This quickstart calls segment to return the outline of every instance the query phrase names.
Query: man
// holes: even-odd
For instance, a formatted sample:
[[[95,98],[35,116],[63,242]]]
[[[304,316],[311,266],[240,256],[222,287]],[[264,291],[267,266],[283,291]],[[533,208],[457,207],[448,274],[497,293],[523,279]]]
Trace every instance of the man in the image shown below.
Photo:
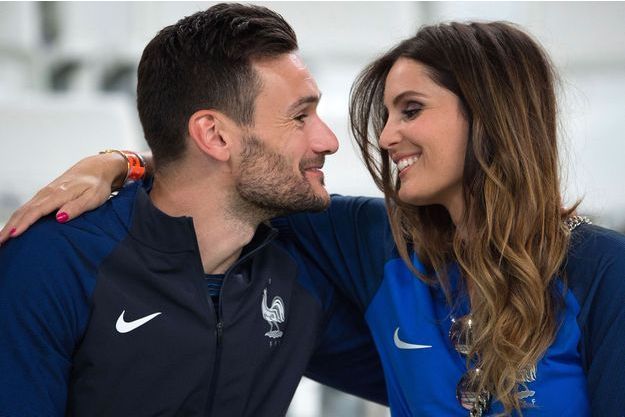
[[[174,416],[283,416],[303,373],[325,383],[377,401],[385,401],[385,390],[379,360],[366,327],[356,310],[327,282],[297,267],[297,253],[265,221],[277,215],[306,210],[321,210],[329,204],[321,170],[325,156],[337,151],[337,139],[315,113],[321,92],[298,56],[295,33],[280,16],[263,7],[221,4],[188,17],[162,30],[146,47],[139,64],[137,100],[141,122],[157,167],[152,183],[128,186],[102,207],[61,226],[50,218],[38,222],[30,231],[0,248],[0,409],[3,416]]]

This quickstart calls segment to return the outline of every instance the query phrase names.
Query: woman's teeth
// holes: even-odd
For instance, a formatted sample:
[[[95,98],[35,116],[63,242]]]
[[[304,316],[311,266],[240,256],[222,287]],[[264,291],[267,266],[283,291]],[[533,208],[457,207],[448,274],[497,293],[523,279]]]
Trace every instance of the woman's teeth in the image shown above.
[[[419,158],[418,156],[412,156],[410,157],[401,159],[401,160],[397,162],[397,167],[399,171],[401,171],[411,165],[415,163]]]

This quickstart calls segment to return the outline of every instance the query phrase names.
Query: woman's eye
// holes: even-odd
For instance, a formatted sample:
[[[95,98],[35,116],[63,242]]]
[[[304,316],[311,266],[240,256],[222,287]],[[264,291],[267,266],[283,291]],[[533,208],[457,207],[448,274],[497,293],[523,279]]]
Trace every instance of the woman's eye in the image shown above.
[[[419,105],[409,105],[403,110],[402,111],[403,116],[407,119],[411,119],[415,117],[422,109],[423,108]]]

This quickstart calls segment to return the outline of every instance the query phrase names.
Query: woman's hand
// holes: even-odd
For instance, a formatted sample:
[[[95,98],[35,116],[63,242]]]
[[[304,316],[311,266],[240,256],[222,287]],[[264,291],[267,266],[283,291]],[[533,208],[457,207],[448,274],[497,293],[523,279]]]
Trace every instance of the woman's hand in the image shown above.
[[[110,197],[113,187],[120,188],[127,172],[128,166],[127,161],[118,153],[106,153],[85,158],[65,172],[59,177],[36,193],[34,197],[14,212],[0,232],[0,245],[10,238],[18,236],[40,218],[58,209],[56,216],[58,222],[64,223],[89,210],[96,208],[104,203]]]

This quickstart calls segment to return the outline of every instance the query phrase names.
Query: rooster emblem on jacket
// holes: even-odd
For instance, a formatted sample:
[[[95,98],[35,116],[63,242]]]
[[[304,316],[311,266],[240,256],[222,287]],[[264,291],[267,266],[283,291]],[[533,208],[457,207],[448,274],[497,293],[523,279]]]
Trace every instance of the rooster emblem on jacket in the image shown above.
[[[270,306],[267,302],[267,289],[265,288],[263,292],[263,296],[261,305],[262,313],[262,317],[269,323],[270,327],[269,331],[265,335],[272,339],[282,338],[283,333],[279,327],[279,323],[283,323],[285,319],[285,310],[284,303],[281,297],[277,296],[273,297]]]

